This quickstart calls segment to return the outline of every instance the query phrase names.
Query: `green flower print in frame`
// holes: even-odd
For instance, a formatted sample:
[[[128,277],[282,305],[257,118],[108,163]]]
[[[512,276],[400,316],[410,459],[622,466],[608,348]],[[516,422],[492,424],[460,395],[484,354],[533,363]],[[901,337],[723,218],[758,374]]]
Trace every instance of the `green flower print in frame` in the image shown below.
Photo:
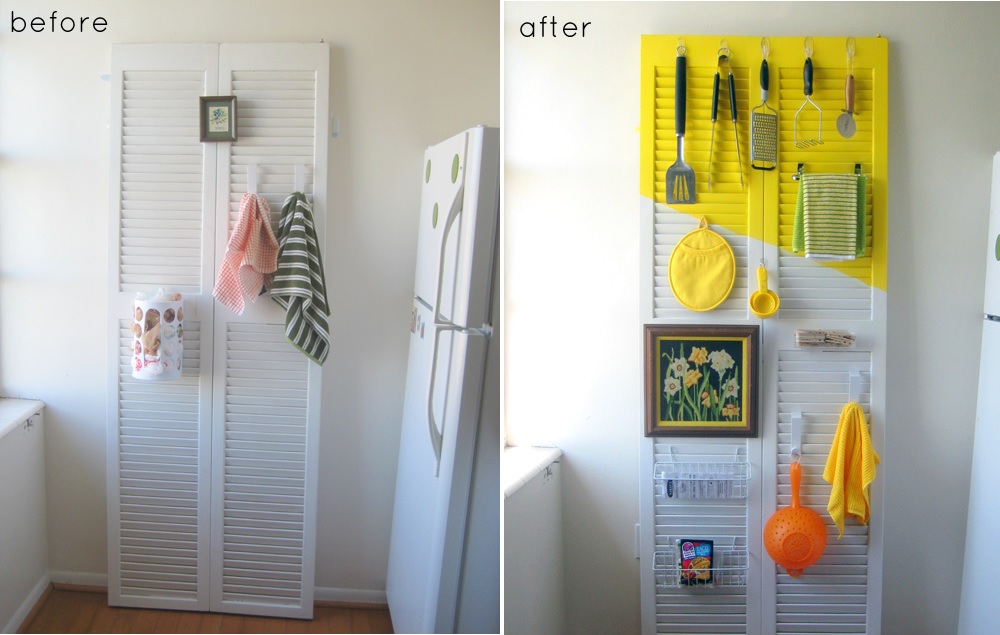
[[[759,327],[755,325],[645,325],[645,375],[646,436],[716,436],[755,437],[757,433],[757,383]]]
[[[228,130],[229,126],[229,110],[228,106],[217,106],[209,109],[209,132],[224,132]]]
[[[237,105],[235,96],[201,96],[200,101],[200,134],[202,142],[221,141],[237,141]]]

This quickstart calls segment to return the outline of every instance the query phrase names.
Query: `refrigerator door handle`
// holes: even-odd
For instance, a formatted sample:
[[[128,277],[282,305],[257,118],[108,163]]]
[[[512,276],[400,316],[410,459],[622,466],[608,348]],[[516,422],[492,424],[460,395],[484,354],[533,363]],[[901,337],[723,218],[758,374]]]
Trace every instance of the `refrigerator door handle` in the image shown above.
[[[436,425],[434,410],[434,396],[440,336],[441,331],[446,329],[440,328],[436,328],[434,335],[431,372],[428,389],[427,402],[427,413],[428,429],[431,443],[435,456],[435,477],[439,476],[443,441],[444,423],[443,419],[440,428]]]
[[[444,271],[448,241],[448,237],[455,221],[459,216],[463,209],[464,199],[464,182],[459,188],[452,203],[443,232],[441,243],[441,250],[438,267],[436,300],[434,306],[434,323],[453,326],[454,323],[444,318],[440,313],[441,309],[442,290],[444,277]]]

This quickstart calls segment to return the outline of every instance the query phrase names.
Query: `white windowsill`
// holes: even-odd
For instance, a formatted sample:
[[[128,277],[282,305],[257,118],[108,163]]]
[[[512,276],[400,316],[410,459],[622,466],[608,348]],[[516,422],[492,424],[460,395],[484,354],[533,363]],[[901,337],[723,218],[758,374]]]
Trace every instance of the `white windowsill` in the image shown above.
[[[560,449],[552,447],[508,446],[503,453],[501,461],[501,480],[505,498],[509,497],[522,486],[543,470],[554,461],[558,460],[562,454]]]
[[[40,401],[27,399],[5,398],[0,398],[0,439],[21,424],[27,419],[41,411],[45,405]]]

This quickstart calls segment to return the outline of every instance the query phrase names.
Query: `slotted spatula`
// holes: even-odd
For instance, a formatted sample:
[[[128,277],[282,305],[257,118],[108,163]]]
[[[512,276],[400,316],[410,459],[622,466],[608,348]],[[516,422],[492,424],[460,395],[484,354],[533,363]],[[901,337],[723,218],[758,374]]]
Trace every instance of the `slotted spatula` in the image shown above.
[[[675,131],[677,138],[677,156],[675,162],[668,169],[666,173],[666,199],[668,204],[695,204],[695,174],[692,167],[684,162],[684,139],[686,124],[686,57],[680,51],[676,61],[675,80]]]

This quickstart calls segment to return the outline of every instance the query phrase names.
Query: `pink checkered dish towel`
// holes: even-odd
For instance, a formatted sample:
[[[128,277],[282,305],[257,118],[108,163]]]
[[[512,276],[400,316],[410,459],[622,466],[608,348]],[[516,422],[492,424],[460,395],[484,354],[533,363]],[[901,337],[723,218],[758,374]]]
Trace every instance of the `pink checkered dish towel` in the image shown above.
[[[270,210],[266,200],[250,193],[245,193],[241,200],[239,218],[230,237],[213,294],[221,303],[239,315],[244,311],[246,298],[254,301],[261,291],[267,278],[276,271],[278,245],[270,224]]]

